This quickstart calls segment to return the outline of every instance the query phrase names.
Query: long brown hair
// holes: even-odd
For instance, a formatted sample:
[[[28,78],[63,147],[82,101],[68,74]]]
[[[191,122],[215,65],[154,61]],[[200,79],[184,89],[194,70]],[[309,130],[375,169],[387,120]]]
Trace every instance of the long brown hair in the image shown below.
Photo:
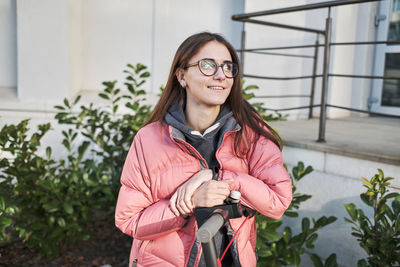
[[[233,46],[219,34],[206,32],[202,32],[188,37],[179,47],[173,60],[168,79],[164,90],[159,100],[145,125],[155,122],[161,122],[171,105],[178,99],[182,105],[186,98],[186,91],[180,84],[176,76],[177,71],[184,68],[188,64],[190,59],[206,44],[211,41],[216,41],[226,46],[230,53],[233,62],[240,66],[239,59]],[[227,102],[231,107],[234,117],[241,127],[240,131],[235,136],[235,143],[234,147],[236,155],[243,157],[249,152],[250,144],[256,142],[260,135],[261,135],[272,141],[281,149],[282,143],[280,136],[267,124],[262,119],[252,105],[246,101],[243,97],[241,89],[241,71],[239,68],[239,73],[234,79],[233,85],[229,96]],[[248,128],[252,129],[257,135],[250,134]]]

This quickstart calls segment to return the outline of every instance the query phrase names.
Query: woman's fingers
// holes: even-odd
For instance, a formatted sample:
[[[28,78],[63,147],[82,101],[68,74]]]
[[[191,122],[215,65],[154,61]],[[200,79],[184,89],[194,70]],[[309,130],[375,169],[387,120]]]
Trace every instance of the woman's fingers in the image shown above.
[[[222,181],[215,181],[214,180],[203,183],[194,194],[193,198],[194,206],[197,207],[210,207],[223,204],[225,199],[230,193],[229,187],[229,183]]]
[[[182,191],[180,187],[172,196],[170,199],[170,206],[171,210],[176,216],[183,215],[189,215],[192,211],[192,207],[191,200],[186,197],[187,195],[183,189]]]
[[[192,212],[191,204],[188,205],[185,200],[185,196],[184,192],[180,192],[179,197],[177,201],[177,207],[181,214],[188,214]]]
[[[212,172],[210,169],[206,169],[200,171],[194,175],[186,182],[178,188],[171,198],[170,201],[170,205],[171,209],[175,215],[188,215],[193,212],[193,207],[192,198],[193,194],[198,188],[204,182],[212,179]]]
[[[175,192],[170,199],[170,208],[173,213],[177,216],[181,215],[180,214],[180,213],[177,208],[176,205],[177,196],[177,192]]]

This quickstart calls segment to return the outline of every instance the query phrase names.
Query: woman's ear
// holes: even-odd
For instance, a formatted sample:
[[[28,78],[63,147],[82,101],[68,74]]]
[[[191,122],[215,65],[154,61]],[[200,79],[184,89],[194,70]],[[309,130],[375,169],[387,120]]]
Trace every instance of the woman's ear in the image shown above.
[[[184,70],[182,69],[178,69],[176,73],[176,75],[177,79],[183,88],[187,87],[186,86],[185,78],[183,77],[185,77],[184,74]]]

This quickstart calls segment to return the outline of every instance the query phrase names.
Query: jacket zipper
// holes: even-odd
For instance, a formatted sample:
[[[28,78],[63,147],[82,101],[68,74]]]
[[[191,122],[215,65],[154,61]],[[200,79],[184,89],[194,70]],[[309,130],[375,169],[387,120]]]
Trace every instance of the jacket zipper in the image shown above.
[[[146,240],[142,240],[139,246],[138,251],[137,259],[133,259],[137,261],[136,262],[137,264],[138,260],[143,258],[144,251],[146,248],[149,241],[148,241],[146,245],[145,242],[146,244]]]
[[[201,169],[207,169],[208,165],[204,158],[203,158],[197,150],[188,143],[181,139],[177,138],[175,138],[171,136],[171,137],[176,143],[181,145],[185,147],[189,152],[190,154],[199,160]],[[194,261],[192,265],[191,262],[191,255],[193,252],[194,247],[196,242],[196,237],[195,235],[191,245],[191,246],[187,263],[184,264],[188,267],[193,267],[196,260],[198,256],[198,254],[200,250],[200,246],[198,246],[198,249],[194,258]],[[196,232],[196,228],[197,224],[196,221],[193,226],[193,232]]]
[[[200,163],[202,169],[207,169],[208,167],[208,165],[206,161],[205,160],[195,148],[188,143],[184,141],[181,139],[177,138],[173,138],[173,140],[177,143],[181,144],[182,145],[189,151],[191,155],[197,158],[200,162]]]
[[[215,153],[216,158],[221,168],[222,168],[222,165],[220,161],[217,156],[227,137],[229,135],[239,131],[241,129],[235,129],[237,130],[232,130],[225,133],[222,140],[221,145],[220,145]],[[220,177],[220,175],[217,176]]]
[[[177,143],[184,146],[188,151],[200,161],[200,164],[203,169],[207,169],[208,165],[206,161],[205,160],[195,148],[188,143],[183,140],[179,138],[175,138],[170,135],[173,140]],[[235,130],[229,131],[224,134],[221,144],[217,150],[215,154],[217,160],[221,167],[222,167],[221,163],[217,157],[217,153],[219,152],[225,141],[227,136],[231,134],[240,130],[241,129],[237,129]],[[196,242],[196,235],[194,239],[195,240],[193,240],[189,254],[188,262],[185,264],[189,267],[193,267],[189,265],[190,257]],[[195,261],[197,260],[198,254],[201,250],[200,245],[196,254]],[[196,227],[197,223],[195,223],[193,227],[194,232],[196,232]]]

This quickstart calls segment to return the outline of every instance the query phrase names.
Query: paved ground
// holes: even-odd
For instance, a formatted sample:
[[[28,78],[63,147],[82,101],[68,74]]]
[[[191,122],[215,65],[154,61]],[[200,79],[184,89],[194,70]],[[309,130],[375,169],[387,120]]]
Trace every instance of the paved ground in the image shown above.
[[[396,165],[400,165],[400,119],[382,118],[373,117],[369,118],[350,117],[346,118],[327,120],[326,137],[326,143],[320,143],[315,141],[318,139],[319,119],[274,122],[270,123],[280,133],[285,145],[290,146],[331,153],[369,160],[381,162]]]

